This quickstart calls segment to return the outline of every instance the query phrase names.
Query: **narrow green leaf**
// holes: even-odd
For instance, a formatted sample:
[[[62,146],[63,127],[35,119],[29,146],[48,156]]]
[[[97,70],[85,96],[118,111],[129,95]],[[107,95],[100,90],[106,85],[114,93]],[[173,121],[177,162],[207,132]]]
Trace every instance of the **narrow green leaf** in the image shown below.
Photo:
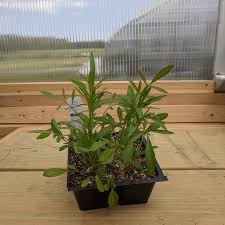
[[[149,94],[151,90],[151,86],[145,86],[141,92],[141,95],[143,98],[144,101]]]
[[[105,184],[104,185],[104,189],[105,191],[109,191],[110,187],[110,183],[109,182]]]
[[[34,130],[29,132],[29,133],[42,134],[44,133],[47,134],[51,132],[48,130]]]
[[[89,122],[89,117],[83,113],[79,113],[79,116],[81,120],[82,120],[84,124],[88,124]]]
[[[59,176],[63,174],[67,171],[66,169],[58,168],[51,168],[46,170],[45,170],[43,174],[43,176],[48,177],[54,177]]]
[[[153,123],[147,128],[147,132],[154,131],[160,128],[160,124],[159,124],[155,122]]]
[[[68,169],[71,170],[75,170],[76,169],[75,165],[68,165]]]
[[[127,164],[130,162],[130,161],[135,150],[134,145],[133,147],[133,143],[131,144],[129,144],[126,146],[125,147],[123,150],[122,155],[122,159],[126,165]]]
[[[129,85],[127,91],[127,96],[128,96],[130,101],[132,101],[134,97],[134,92],[133,88]]]
[[[166,93],[169,93],[165,90],[159,87],[155,86],[151,86],[152,88],[162,93],[168,94]]]
[[[138,90],[140,93],[142,86],[142,82],[140,80],[138,86]]]
[[[141,118],[144,116],[143,112],[141,108],[137,107],[136,109],[135,107],[135,110],[137,113],[140,119]]]
[[[121,120],[122,122],[123,116],[123,115],[122,111],[120,107],[117,108],[117,114],[120,122]]]
[[[161,120],[165,120],[168,116],[168,113],[160,113],[158,115],[157,113],[157,117]]]
[[[99,177],[104,177],[105,173],[104,167],[98,167],[97,172],[96,170],[96,175]]]
[[[140,103],[141,97],[141,93],[138,93],[135,98],[135,107],[138,108]]]
[[[96,89],[97,88],[101,87],[103,80],[104,82],[106,78],[104,77],[102,78],[101,79],[96,85]]]
[[[143,103],[143,107],[147,107],[153,103],[156,102],[160,101],[162,98],[166,97],[166,95],[162,95],[158,96],[148,96],[147,100]]]
[[[95,67],[95,63],[94,56],[93,52],[91,52],[90,57],[90,67],[91,81],[94,82],[95,78],[96,68]]]
[[[119,197],[117,193],[112,189],[110,193],[109,192],[108,201],[108,205],[111,207],[113,207],[117,205],[119,200]]]
[[[159,71],[154,77],[151,82],[151,84],[159,80],[168,74],[174,67],[174,65],[170,65],[166,67]]]
[[[85,97],[87,100],[87,98],[89,95],[89,93],[87,91],[83,90],[82,90],[79,88],[75,86],[74,88],[80,95]]]
[[[112,126],[108,125],[110,126],[104,127],[96,133],[96,140],[99,140],[110,134],[111,134]]]
[[[114,149],[110,148],[109,148],[105,150],[100,153],[99,160],[102,164],[108,164],[112,162],[113,161],[115,152]]]
[[[94,143],[89,150],[90,151],[94,152],[95,151],[99,150],[105,146],[108,142],[108,140],[104,140],[106,141],[99,141]]]
[[[58,143],[62,140],[62,136],[60,135],[59,134],[56,138],[56,142]]]
[[[95,96],[95,98],[94,98],[96,102],[97,102],[102,99],[103,96],[107,94],[108,93],[104,90],[100,90],[102,91],[98,91]]]
[[[75,93],[75,89],[73,89],[71,97],[72,97],[72,105],[74,103]]]
[[[42,93],[42,94],[47,97],[54,99],[58,99],[58,96],[57,96],[52,93],[48,91],[44,91],[46,90],[40,92]]]
[[[113,117],[108,113],[106,113],[106,115],[108,119],[108,122],[109,120],[111,124],[115,124],[113,123],[115,122]]]
[[[88,76],[88,80],[89,90],[91,94],[94,89],[94,85],[96,74],[95,62],[93,52],[91,52],[90,57],[90,71]]]
[[[137,129],[137,124],[131,123],[130,123],[128,127],[127,126],[128,130],[127,136],[130,137],[134,134]]]
[[[139,132],[139,131],[131,138],[130,142],[135,142],[136,141],[143,136],[143,132]]]
[[[62,135],[61,131],[58,125],[58,124],[55,119],[52,119],[51,124],[51,128],[54,134],[58,135]]]
[[[122,107],[130,107],[131,104],[128,99],[126,95],[126,97],[123,95],[117,95],[115,99],[118,104]]]
[[[78,88],[79,89],[75,88],[75,90],[81,90],[78,92],[84,96],[89,94],[88,93],[86,87],[86,86],[82,81],[78,80],[72,80],[73,84],[75,84]]]
[[[104,105],[112,103],[113,99],[111,98],[107,98],[105,99],[99,100],[95,105],[95,109],[97,109]]]
[[[90,177],[86,178],[88,179],[82,180],[81,187],[84,188],[88,186],[90,181]]]
[[[39,139],[44,139],[48,137],[49,137],[50,133],[51,132],[47,133],[42,133],[38,135],[36,139],[41,140]]]
[[[146,157],[147,163],[147,167],[150,173],[154,174],[153,175],[155,174],[156,160],[154,150],[150,140],[148,136],[147,140],[146,147],[145,151],[146,149]]]
[[[105,188],[104,190],[104,185],[103,184],[97,174],[95,177],[95,179],[97,187],[100,192],[104,192]]]
[[[143,167],[141,163],[138,159],[134,160],[133,159],[132,163],[134,167],[138,170],[143,170]]]
[[[138,91],[138,88],[132,80],[129,81],[129,82],[131,86],[132,86],[134,90]]]
[[[150,117],[153,121],[165,130],[167,130],[167,128],[165,126],[165,122],[161,121],[161,119],[156,115],[152,114]]]
[[[83,152],[88,152],[91,150],[89,149],[84,147],[78,146],[74,141],[73,143],[73,148],[76,153]]]
[[[174,132],[166,130],[153,130],[152,132],[156,133],[165,134],[174,134]]]
[[[139,70],[138,73],[138,74],[142,81],[144,81],[145,84],[147,85],[147,84],[143,71]]]
[[[60,147],[59,150],[60,151],[62,151],[68,148],[68,145],[64,145]]]

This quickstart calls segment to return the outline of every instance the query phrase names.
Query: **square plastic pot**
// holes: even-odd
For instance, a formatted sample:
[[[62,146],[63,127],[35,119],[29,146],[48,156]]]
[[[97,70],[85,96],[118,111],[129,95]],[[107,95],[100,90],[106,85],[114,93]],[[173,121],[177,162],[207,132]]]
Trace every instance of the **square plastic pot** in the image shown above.
[[[139,181],[138,180],[132,181],[127,181],[119,182],[115,181],[116,185],[116,191],[119,196],[119,205],[142,204],[147,203],[150,196],[154,187],[155,183],[169,180],[164,175],[158,163],[157,162],[155,170],[156,172],[156,177],[143,180]],[[67,179],[67,186],[68,190],[73,192],[79,207],[83,211],[102,208],[108,208],[108,198],[109,192],[99,192],[95,186],[91,187],[83,188],[79,185],[73,185],[70,179],[71,179],[68,172]],[[68,164],[71,165],[74,150],[70,149],[68,151]]]

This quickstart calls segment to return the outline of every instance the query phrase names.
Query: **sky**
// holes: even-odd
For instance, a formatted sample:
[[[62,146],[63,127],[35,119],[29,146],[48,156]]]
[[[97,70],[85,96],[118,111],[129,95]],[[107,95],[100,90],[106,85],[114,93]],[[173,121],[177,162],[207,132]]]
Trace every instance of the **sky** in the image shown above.
[[[48,36],[60,38],[65,38],[72,41],[89,40],[107,40],[110,36],[131,19],[136,17],[147,11],[157,0],[0,0],[0,34],[15,34],[25,36]]]

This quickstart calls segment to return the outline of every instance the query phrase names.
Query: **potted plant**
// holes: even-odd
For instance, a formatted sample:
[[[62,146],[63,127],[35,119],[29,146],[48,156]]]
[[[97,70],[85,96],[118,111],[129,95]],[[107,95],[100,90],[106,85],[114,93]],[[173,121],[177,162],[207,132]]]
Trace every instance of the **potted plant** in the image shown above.
[[[43,175],[47,177],[52,177],[67,173],[67,186],[69,191],[73,191],[79,206],[80,210],[87,210],[117,205],[146,203],[156,182],[165,181],[167,180],[156,160],[154,150],[158,146],[153,146],[150,140],[150,136],[152,132],[163,134],[172,134],[172,132],[167,130],[164,120],[168,117],[168,113],[155,113],[152,104],[160,100],[166,96],[166,91],[154,85],[156,81],[160,79],[170,72],[173,66],[169,66],[163,69],[148,83],[145,78],[143,72],[139,72],[140,79],[137,84],[130,80],[127,90],[127,95],[121,95],[111,94],[101,88],[102,80],[97,83],[96,79],[94,56],[91,53],[90,62],[90,71],[88,77],[83,77],[83,81],[73,79],[74,89],[71,96],[71,103],[66,102],[65,91],[62,90],[64,101],[58,108],[65,104],[76,114],[76,121],[62,121],[58,122],[52,118],[50,129],[31,131],[38,134],[37,139],[43,139],[48,137],[52,134],[57,142],[63,142],[59,150],[68,149],[68,164],[67,169],[57,168],[52,168],[45,170]],[[76,95],[81,96],[85,110],[80,112],[73,104]],[[42,91],[43,95],[53,98],[58,98],[53,93],[46,91]],[[114,117],[110,113],[115,109],[118,119],[112,118]],[[103,105],[105,110],[99,114],[99,110]],[[153,90],[160,94],[152,95]]]

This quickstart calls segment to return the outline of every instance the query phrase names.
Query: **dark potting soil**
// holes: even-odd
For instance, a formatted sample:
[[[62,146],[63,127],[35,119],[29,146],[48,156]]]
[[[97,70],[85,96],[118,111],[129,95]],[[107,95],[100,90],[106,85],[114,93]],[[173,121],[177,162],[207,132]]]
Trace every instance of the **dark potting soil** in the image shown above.
[[[143,171],[132,171],[132,172],[119,161],[115,159],[111,165],[106,165],[105,168],[105,174],[106,174],[115,181],[119,182],[124,181],[129,181],[127,182],[136,181],[148,180],[154,177],[150,175],[147,170]],[[90,177],[89,187],[90,186],[94,186],[95,184],[95,173],[88,170],[90,170],[82,162],[82,161],[79,155],[75,154],[74,155],[74,150],[70,149],[69,150],[70,165],[74,166],[75,169],[69,171],[68,176],[70,183],[70,185],[80,186],[82,181],[88,177]],[[145,160],[143,158],[143,165],[145,164]]]

